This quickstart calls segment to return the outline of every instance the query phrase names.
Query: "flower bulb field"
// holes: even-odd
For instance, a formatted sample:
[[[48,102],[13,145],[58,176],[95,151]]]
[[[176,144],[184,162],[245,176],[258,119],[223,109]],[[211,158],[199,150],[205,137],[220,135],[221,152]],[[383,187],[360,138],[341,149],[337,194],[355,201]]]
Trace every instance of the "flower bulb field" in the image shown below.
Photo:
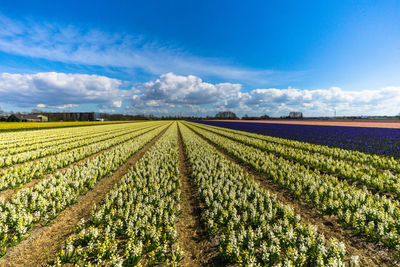
[[[218,121],[137,121],[137,122],[88,125],[68,125],[46,129],[38,125],[35,129],[21,131],[23,124],[0,132],[0,266],[399,266],[400,256],[400,129],[380,128],[276,124]]]
[[[124,121],[77,121],[75,122],[48,122],[44,123],[40,122],[26,122],[22,123],[16,122],[1,122],[0,125],[0,131],[8,131],[38,129],[52,128],[71,127],[79,126],[96,125],[109,124],[124,123]]]

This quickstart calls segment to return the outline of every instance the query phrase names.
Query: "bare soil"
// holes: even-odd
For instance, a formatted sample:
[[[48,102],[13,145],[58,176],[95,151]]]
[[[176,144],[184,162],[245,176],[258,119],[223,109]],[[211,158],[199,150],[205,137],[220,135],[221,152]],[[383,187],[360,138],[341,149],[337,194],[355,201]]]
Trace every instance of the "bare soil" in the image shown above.
[[[137,153],[132,157],[115,172],[111,175],[99,181],[93,190],[90,191],[85,195],[80,196],[75,204],[72,205],[59,214],[49,225],[43,227],[39,226],[34,227],[29,237],[14,247],[10,248],[5,256],[0,262],[0,266],[45,266],[55,259],[57,253],[64,245],[66,240],[73,232],[74,226],[83,218],[89,218],[91,210],[94,204],[100,205],[107,194],[113,187],[136,163],[144,154],[165,132],[170,127],[166,127],[159,135],[146,145]]]
[[[180,202],[181,208],[181,212],[177,226],[178,234],[179,237],[178,244],[182,248],[184,257],[179,266],[226,266],[218,251],[218,242],[215,237],[210,236],[205,230],[201,215],[201,207],[193,181],[193,179],[190,174],[190,167],[187,161],[179,127],[178,130],[179,156],[179,164],[181,191],[181,198]]]
[[[234,164],[239,165],[243,170],[246,173],[256,181],[264,188],[272,193],[276,194],[278,200],[287,205],[292,206],[297,214],[301,215],[303,223],[309,223],[317,226],[320,233],[324,234],[326,238],[335,238],[345,244],[349,255],[358,255],[360,259],[360,263],[364,266],[400,266],[400,264],[395,258],[389,250],[389,249],[379,242],[369,242],[360,236],[354,234],[352,230],[345,228],[338,223],[335,216],[324,216],[318,213],[316,209],[310,205],[308,205],[301,200],[294,198],[292,194],[286,189],[281,187],[264,175],[257,172],[250,166],[244,163],[238,159],[230,155],[227,151],[211,142],[211,141],[196,133],[200,137],[215,148]]]

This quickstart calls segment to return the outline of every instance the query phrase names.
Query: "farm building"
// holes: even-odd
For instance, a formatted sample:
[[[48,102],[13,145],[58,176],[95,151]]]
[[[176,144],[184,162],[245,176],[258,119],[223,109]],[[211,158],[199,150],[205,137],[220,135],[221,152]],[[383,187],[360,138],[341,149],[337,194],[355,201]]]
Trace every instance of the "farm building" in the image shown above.
[[[28,114],[30,115],[24,115],[20,116],[20,117],[22,121],[35,122],[40,122],[41,120],[41,118],[36,115],[32,115]]]
[[[48,121],[48,117],[43,115],[24,114],[12,114],[6,118],[5,121],[10,122],[42,122]]]
[[[44,115],[40,114],[36,116],[40,118],[42,122],[47,122],[48,121],[48,117]]]
[[[21,121],[21,117],[18,115],[12,114],[7,118],[7,122],[19,122]]]

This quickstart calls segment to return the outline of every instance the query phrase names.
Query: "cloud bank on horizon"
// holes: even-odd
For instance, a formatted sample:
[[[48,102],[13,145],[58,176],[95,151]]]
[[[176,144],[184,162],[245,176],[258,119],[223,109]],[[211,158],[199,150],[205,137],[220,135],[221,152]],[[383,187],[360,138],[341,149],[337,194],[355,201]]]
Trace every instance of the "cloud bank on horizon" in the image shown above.
[[[361,115],[371,115],[384,114],[397,115],[400,101],[400,87],[387,87],[376,90],[347,91],[334,87],[328,89],[302,90],[294,88],[280,89],[273,88],[261,89],[255,89],[245,92],[241,84],[225,83],[218,83],[214,84],[205,82],[200,78],[192,75],[184,76],[171,73],[162,74],[158,79],[143,83],[138,87],[124,88],[125,81],[97,75],[75,74],[49,72],[32,74],[12,74],[6,73],[0,74],[0,93],[2,97],[1,101],[10,103],[16,106],[63,110],[71,108],[77,108],[83,104],[95,104],[100,109],[105,111],[119,109],[125,103],[124,112],[135,114],[150,113],[160,115],[180,114],[185,115],[212,115],[221,110],[230,110],[240,115],[260,115],[265,114],[277,116],[293,111],[302,111],[307,116],[316,116],[321,115],[332,116],[335,109],[338,116],[342,114]]]

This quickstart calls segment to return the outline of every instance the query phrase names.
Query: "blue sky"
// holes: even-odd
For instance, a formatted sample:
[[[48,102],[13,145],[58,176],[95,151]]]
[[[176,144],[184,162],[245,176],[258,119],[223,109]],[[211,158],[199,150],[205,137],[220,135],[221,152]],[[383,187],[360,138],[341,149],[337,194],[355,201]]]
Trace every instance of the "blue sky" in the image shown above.
[[[307,116],[323,115],[330,116],[336,108],[337,115],[397,115],[400,111],[397,104],[400,100],[400,10],[399,1],[97,1],[0,1],[0,106],[3,110],[26,111],[36,108],[47,110],[89,110],[128,113],[210,115],[221,110],[232,110],[238,114],[260,115],[265,113],[275,116],[284,115],[293,110],[300,110]]]

